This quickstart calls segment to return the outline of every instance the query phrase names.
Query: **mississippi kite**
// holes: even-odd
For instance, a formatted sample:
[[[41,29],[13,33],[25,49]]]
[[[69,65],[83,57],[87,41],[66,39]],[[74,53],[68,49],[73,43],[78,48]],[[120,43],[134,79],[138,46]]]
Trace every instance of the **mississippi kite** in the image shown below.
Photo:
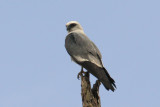
[[[104,67],[102,63],[102,56],[99,50],[96,46],[85,34],[82,27],[81,26],[77,21],[71,21],[67,23],[66,26],[68,33],[65,40],[65,47],[68,53],[71,57],[71,59],[82,67],[81,73],[83,70],[83,68],[87,69],[89,73],[90,73],[96,77],[97,77],[100,82],[102,82],[102,83],[107,90],[111,90],[114,91],[116,87],[115,82],[111,77],[107,71]]]

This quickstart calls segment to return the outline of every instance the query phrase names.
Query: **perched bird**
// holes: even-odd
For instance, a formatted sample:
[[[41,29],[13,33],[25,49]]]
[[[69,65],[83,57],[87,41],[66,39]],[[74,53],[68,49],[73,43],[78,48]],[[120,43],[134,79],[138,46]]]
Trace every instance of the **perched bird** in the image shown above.
[[[111,77],[107,71],[104,67],[102,63],[102,56],[99,50],[96,46],[86,35],[83,30],[82,26],[76,21],[71,21],[66,24],[66,28],[68,32],[68,35],[66,36],[65,43],[65,47],[68,53],[71,57],[71,59],[82,67],[81,72],[82,74],[84,68],[90,73],[96,77],[97,77],[100,82],[102,82],[102,83],[107,90],[111,90],[114,91],[116,87],[115,82]]]

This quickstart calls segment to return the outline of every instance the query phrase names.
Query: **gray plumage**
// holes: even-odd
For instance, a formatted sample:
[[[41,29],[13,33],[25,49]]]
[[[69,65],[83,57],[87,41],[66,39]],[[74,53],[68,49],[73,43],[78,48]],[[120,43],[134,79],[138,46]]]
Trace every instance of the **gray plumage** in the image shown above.
[[[116,86],[115,84],[115,81],[112,79],[107,71],[103,66],[102,61],[102,56],[99,50],[96,46],[85,34],[83,30],[83,29],[79,23],[75,21],[71,21],[66,24],[67,32],[68,30],[68,35],[66,36],[65,43],[65,47],[68,53],[75,62],[83,67],[88,70],[88,72],[92,74],[96,77],[97,77],[99,81],[101,81],[104,86],[107,90],[112,89],[110,90],[114,91]]]

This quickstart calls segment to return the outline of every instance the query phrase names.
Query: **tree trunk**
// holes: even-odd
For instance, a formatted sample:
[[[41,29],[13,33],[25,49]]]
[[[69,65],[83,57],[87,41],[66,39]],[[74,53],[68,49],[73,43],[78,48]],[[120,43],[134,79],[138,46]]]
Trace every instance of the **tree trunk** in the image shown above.
[[[82,73],[85,75],[81,75],[81,89],[82,103],[83,107],[101,107],[99,92],[99,87],[101,83],[97,80],[95,84],[94,83],[92,90],[91,87],[89,76],[89,73],[88,72],[84,72],[86,73]]]

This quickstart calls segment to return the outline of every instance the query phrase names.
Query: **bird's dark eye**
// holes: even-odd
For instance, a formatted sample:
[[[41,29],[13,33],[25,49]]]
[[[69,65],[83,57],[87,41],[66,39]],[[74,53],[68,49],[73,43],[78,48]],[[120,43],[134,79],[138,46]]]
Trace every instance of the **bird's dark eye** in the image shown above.
[[[70,24],[67,28],[67,32],[68,31],[74,27],[75,26],[77,25],[74,23]]]
[[[71,28],[77,25],[74,23],[70,25]]]

